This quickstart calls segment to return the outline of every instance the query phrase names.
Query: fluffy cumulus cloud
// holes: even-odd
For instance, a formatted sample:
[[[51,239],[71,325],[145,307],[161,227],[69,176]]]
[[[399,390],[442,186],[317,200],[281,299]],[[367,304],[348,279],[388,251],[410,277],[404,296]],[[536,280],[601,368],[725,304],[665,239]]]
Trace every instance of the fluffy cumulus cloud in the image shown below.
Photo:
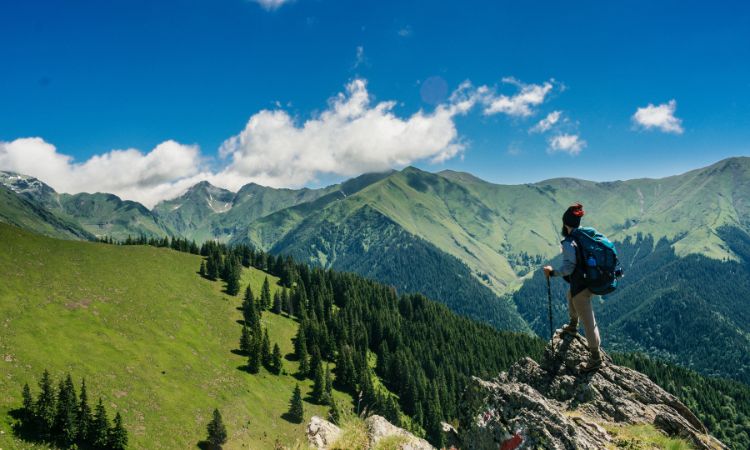
[[[290,2],[292,0],[253,0],[257,3],[262,7],[267,10],[274,10],[279,8],[285,4]]]
[[[113,150],[80,162],[58,151],[54,146],[40,138],[26,138],[0,143],[0,170],[10,170],[37,177],[61,192],[111,192],[124,198],[138,201],[150,207],[162,200],[175,197],[197,181],[206,180],[215,185],[235,190],[250,182],[277,187],[300,187],[325,176],[349,176],[401,167],[419,161],[442,162],[461,155],[466,146],[457,132],[455,118],[480,108],[485,115],[502,114],[512,117],[524,117],[534,113],[534,108],[544,102],[553,86],[553,81],[537,85],[527,85],[513,79],[503,80],[517,87],[518,92],[512,95],[498,94],[495,87],[475,86],[467,80],[428,111],[421,110],[402,116],[395,112],[396,101],[374,101],[364,79],[354,79],[342,92],[330,99],[323,110],[304,120],[294,117],[278,103],[274,109],[262,110],[252,115],[243,129],[222,144],[213,170],[208,170],[198,147],[169,140],[146,152],[135,149]],[[552,149],[575,154],[586,144],[575,135],[559,135],[549,142]],[[552,126],[559,118],[553,114],[544,119]]]
[[[261,184],[273,186],[300,186],[314,179],[320,174],[332,174],[349,176],[370,171],[379,171],[408,164],[418,160],[444,161],[457,155],[463,150],[454,121],[456,115],[466,113],[476,101],[468,85],[463,85],[454,93],[449,102],[439,105],[431,112],[419,111],[407,117],[399,117],[392,111],[397,102],[389,101],[373,103],[364,80],[358,79],[348,84],[346,91],[331,99],[327,110],[299,124],[285,110],[264,110],[253,115],[240,133],[224,142],[219,155],[229,159],[229,165],[216,177],[230,188],[237,188],[251,179]]]
[[[581,139],[579,135],[575,134],[560,134],[551,137],[549,140],[549,147],[548,151],[551,153],[563,152],[573,156],[578,155],[586,145],[586,141]]]
[[[657,105],[649,104],[645,107],[638,108],[632,118],[633,121],[637,126],[647,130],[652,129],[657,129],[667,133],[682,134],[683,130],[681,119],[675,117],[676,108],[677,106],[676,101],[672,98],[669,102]]]
[[[543,133],[549,131],[554,125],[558,123],[561,117],[562,113],[561,111],[552,111],[535,125],[529,131],[533,133]]]
[[[486,116],[501,113],[511,116],[522,117],[528,117],[535,113],[534,107],[541,105],[554,88],[554,79],[540,84],[525,84],[511,77],[507,77],[502,80],[504,84],[510,84],[518,87],[518,92],[513,95],[506,95],[502,94],[498,95],[489,93],[483,99],[484,107],[483,112]]]
[[[176,195],[209,173],[200,173],[200,153],[196,146],[184,145],[171,140],[163,142],[146,154],[134,149],[116,150],[94,156],[82,163],[77,163],[69,156],[59,153],[55,146],[39,138],[22,138],[9,142],[0,142],[0,169],[34,176],[49,184],[58,191],[71,193],[86,192],[108,192],[152,206],[161,199]]]

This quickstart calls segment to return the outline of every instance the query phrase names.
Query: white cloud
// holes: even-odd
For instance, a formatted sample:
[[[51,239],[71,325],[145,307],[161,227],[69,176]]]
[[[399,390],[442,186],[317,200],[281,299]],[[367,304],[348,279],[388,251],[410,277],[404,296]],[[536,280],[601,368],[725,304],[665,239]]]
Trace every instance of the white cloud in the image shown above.
[[[572,156],[578,155],[587,144],[585,140],[580,139],[580,136],[576,134],[560,134],[549,138],[549,147],[548,151],[551,153],[562,152],[567,153]]]
[[[454,116],[467,113],[475,101],[465,92],[471,88],[464,84],[454,94],[449,102],[437,106],[433,112],[428,113],[421,110],[407,117],[398,117],[392,112],[397,102],[385,101],[373,104],[364,80],[356,79],[347,85],[346,91],[331,99],[326,110],[298,125],[287,112],[282,110],[263,110],[252,116],[242,132],[224,142],[220,151],[221,157],[230,157],[231,163],[214,178],[223,185],[236,189],[250,180],[270,186],[301,186],[315,179],[319,174],[354,175],[370,171],[380,171],[422,160],[441,162],[458,155],[464,148],[458,137]]]
[[[71,193],[86,192],[109,192],[128,199],[139,201],[150,207],[163,198],[176,195],[208,174],[199,174],[200,156],[198,146],[183,145],[171,140],[163,142],[146,154],[134,149],[113,150],[104,154],[94,156],[82,163],[77,163],[69,156],[57,152],[55,146],[38,137],[18,139],[10,142],[0,142],[0,169],[34,176],[49,184],[58,191]]]
[[[262,7],[267,10],[274,10],[279,8],[285,4],[291,2],[291,0],[253,0],[257,3]]]
[[[491,115],[499,113],[503,113],[511,116],[526,117],[531,115],[535,112],[533,108],[543,103],[548,94],[550,93],[554,85],[554,80],[547,81],[542,84],[525,84],[514,78],[510,77],[502,78],[503,83],[515,85],[520,91],[514,95],[510,96],[502,94],[496,95],[488,92],[482,101],[485,106],[483,113],[486,115]]]
[[[279,103],[273,108],[252,114],[243,130],[223,143],[219,151],[220,160],[216,170],[208,170],[198,147],[169,140],[144,153],[136,149],[114,150],[77,162],[40,138],[24,138],[0,143],[0,170],[10,170],[37,177],[61,192],[110,192],[126,199],[136,200],[150,207],[162,200],[175,197],[197,182],[207,180],[215,185],[235,190],[250,182],[277,187],[301,187],[324,175],[349,176],[401,167],[420,161],[441,162],[461,155],[466,145],[457,132],[455,117],[467,114],[475,108],[494,108],[492,114],[527,115],[532,107],[542,102],[553,82],[542,85],[525,85],[514,80],[504,80],[518,85],[520,92],[512,97],[498,96],[487,86],[476,87],[467,80],[430,111],[420,110],[408,115],[396,115],[396,101],[373,101],[364,79],[355,79],[347,85],[345,91],[331,98],[323,110],[302,121],[294,117]],[[549,145],[553,148],[575,154],[585,145],[584,141],[562,135]],[[492,106],[499,98],[506,98],[515,106],[497,108]]]
[[[668,102],[656,106],[650,103],[645,107],[638,108],[632,117],[635,124],[647,130],[655,128],[668,133],[682,134],[684,130],[682,126],[682,120],[674,116],[676,109],[676,101],[673,99]]]
[[[529,131],[533,133],[542,133],[548,131],[560,120],[562,112],[560,111],[553,111],[541,120],[533,127]]]

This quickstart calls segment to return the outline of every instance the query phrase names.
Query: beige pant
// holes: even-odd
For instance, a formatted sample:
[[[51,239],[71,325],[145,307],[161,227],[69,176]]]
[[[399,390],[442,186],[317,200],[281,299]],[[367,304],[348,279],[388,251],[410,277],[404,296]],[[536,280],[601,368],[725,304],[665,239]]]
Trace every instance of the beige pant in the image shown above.
[[[567,291],[567,296],[569,312],[571,322],[577,323],[579,319],[583,322],[583,325],[590,350],[594,351],[598,351],[600,346],[600,337],[592,307],[592,300],[593,294],[589,289],[585,289],[572,298],[571,291]]]

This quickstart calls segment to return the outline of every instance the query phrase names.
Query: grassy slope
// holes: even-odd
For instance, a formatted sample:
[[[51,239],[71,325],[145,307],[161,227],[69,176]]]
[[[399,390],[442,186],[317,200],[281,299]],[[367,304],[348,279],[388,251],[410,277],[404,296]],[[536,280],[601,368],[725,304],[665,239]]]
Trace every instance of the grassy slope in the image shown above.
[[[277,435],[285,443],[303,436],[304,425],[293,425],[281,418],[297,380],[291,376],[274,376],[263,370],[256,376],[237,369],[245,364],[245,358],[230,352],[237,347],[240,328],[239,296],[230,298],[221,292],[221,283],[201,279],[195,272],[200,260],[197,256],[149,247],[122,247],[48,239],[0,223],[0,241],[7,244],[0,254],[0,270],[4,274],[0,289],[0,352],[3,375],[0,379],[0,427],[6,434],[0,437],[0,448],[14,448],[20,444],[11,442],[8,410],[20,405],[20,389],[26,381],[36,394],[36,378],[47,367],[56,379],[70,371],[78,384],[85,375],[90,397],[102,396],[110,414],[120,411],[129,430],[132,448],[193,448],[205,435],[205,426],[214,407],[221,409],[231,438],[226,448],[272,448]],[[273,342],[278,342],[284,353],[292,351],[291,337],[296,333],[296,322],[268,313],[263,316]],[[259,293],[264,273],[247,269],[242,278]],[[306,416],[325,413],[325,408],[306,404]],[[287,372],[296,372],[296,363],[283,361]],[[310,381],[303,382],[303,393],[310,389]]]

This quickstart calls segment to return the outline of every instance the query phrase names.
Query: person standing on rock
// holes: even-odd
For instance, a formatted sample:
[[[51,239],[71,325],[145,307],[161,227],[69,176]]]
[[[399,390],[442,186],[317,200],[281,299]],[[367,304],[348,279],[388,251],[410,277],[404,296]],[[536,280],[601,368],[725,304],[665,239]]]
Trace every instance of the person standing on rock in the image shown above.
[[[594,295],[585,285],[583,281],[582,269],[578,263],[578,245],[572,235],[573,230],[580,227],[581,219],[585,213],[583,207],[580,203],[576,203],[567,208],[562,218],[563,223],[562,232],[564,238],[562,242],[563,258],[562,265],[556,269],[551,266],[542,267],[546,277],[561,277],[571,285],[567,295],[568,307],[570,322],[561,330],[565,333],[573,336],[577,335],[577,331],[579,320],[583,322],[586,337],[591,355],[588,363],[583,366],[581,370],[585,372],[594,371],[603,365],[600,348],[600,337],[592,306],[592,299]]]

